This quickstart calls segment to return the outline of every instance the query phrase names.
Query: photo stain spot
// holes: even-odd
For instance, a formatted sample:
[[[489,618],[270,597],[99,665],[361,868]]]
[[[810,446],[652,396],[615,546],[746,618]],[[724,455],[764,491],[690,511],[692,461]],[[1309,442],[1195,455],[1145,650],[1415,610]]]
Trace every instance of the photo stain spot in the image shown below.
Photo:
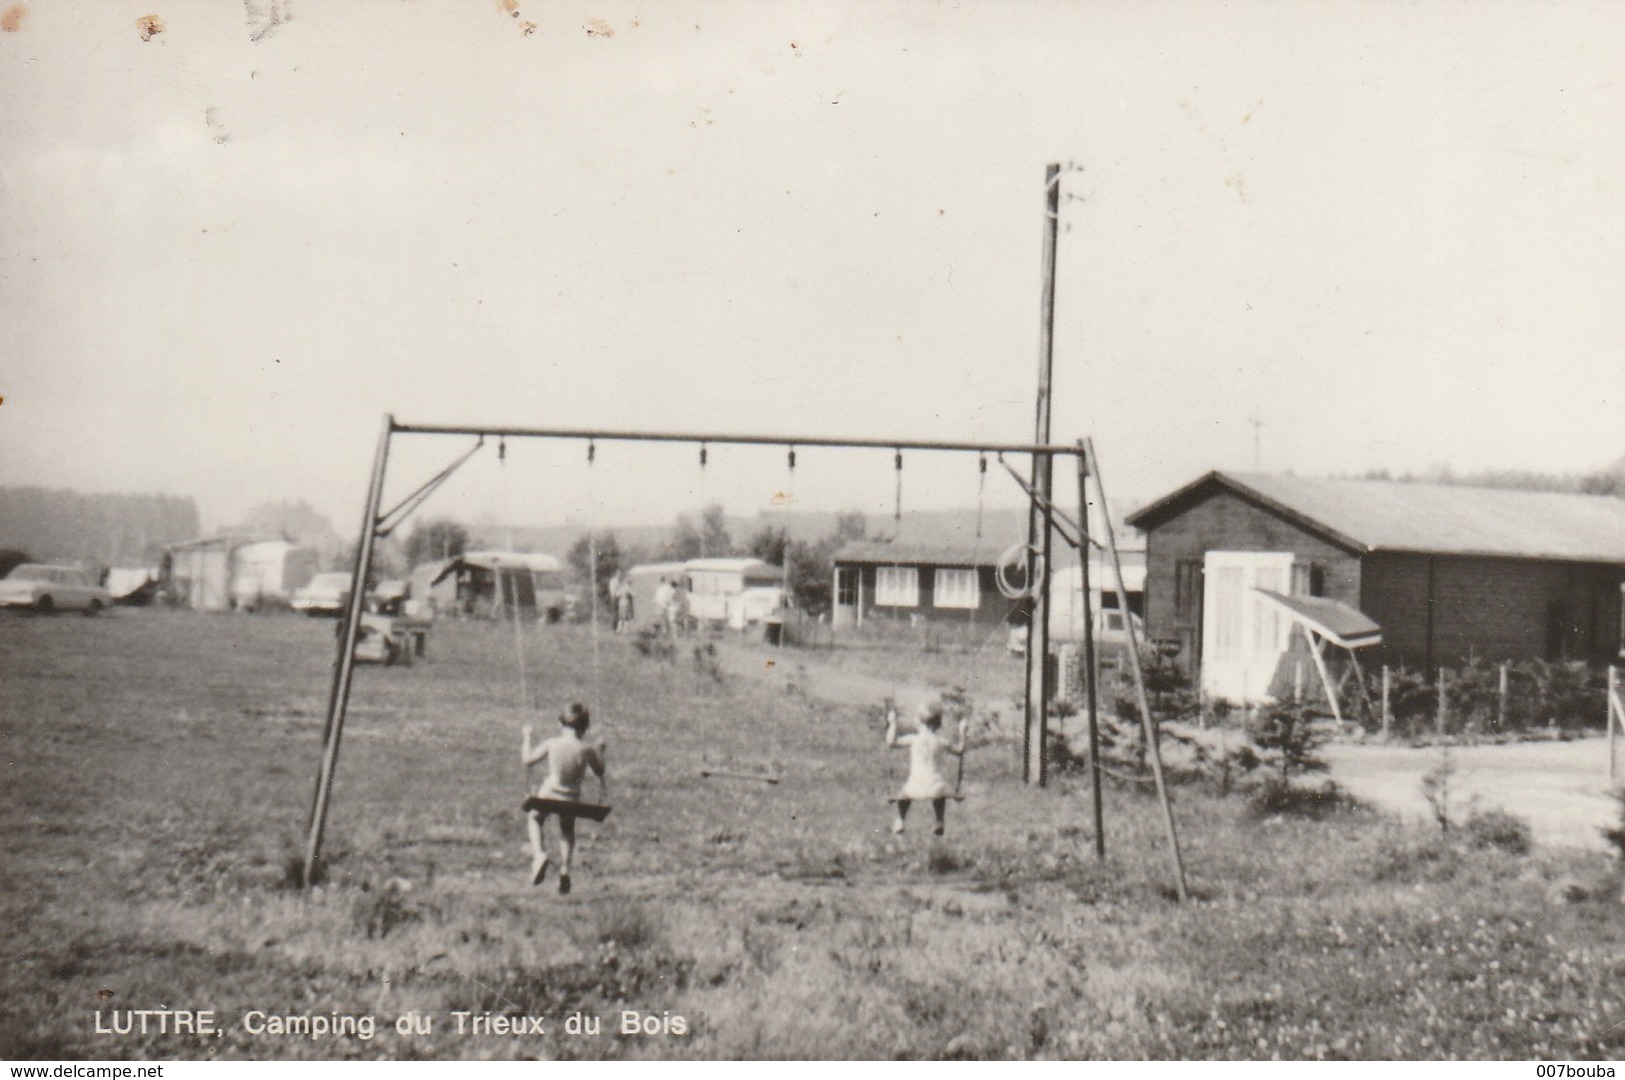
[[[8,8],[0,18],[0,31],[9,32],[17,32],[21,26],[28,13],[27,4],[17,3]]]
[[[136,26],[143,41],[149,41],[155,36],[165,31],[166,27],[164,22],[157,14],[149,14],[136,19]]]
[[[614,29],[604,20],[588,16],[584,29],[588,36],[595,36],[610,38],[614,36]]]
[[[96,992],[96,996],[99,1000],[104,1001],[110,1000],[115,996],[115,992],[111,988],[103,987]]]
[[[775,661],[771,659],[765,661],[766,669],[772,669],[775,665]]]

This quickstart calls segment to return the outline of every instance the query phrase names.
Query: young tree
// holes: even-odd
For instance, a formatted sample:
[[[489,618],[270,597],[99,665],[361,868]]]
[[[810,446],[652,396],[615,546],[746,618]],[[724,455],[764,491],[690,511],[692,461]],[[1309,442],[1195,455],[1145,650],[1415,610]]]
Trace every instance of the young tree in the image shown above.
[[[405,541],[404,555],[407,564],[413,566],[421,563],[456,557],[468,550],[470,542],[469,532],[464,526],[452,520],[443,518],[432,521],[416,523]]]
[[[329,519],[314,509],[304,500],[283,500],[259,504],[246,514],[237,531],[247,534],[279,538],[295,543],[313,545],[335,534]]]
[[[584,586],[595,577],[600,603],[607,604],[610,596],[609,587],[611,580],[622,568],[622,555],[617,538],[610,532],[600,532],[595,534],[583,534],[572,545],[567,554],[567,562],[579,582]],[[593,572],[592,544],[596,543],[596,576]]]
[[[838,514],[833,532],[828,539],[832,551],[849,542],[863,540],[867,535],[866,519],[862,511],[849,511]]]
[[[1296,775],[1328,771],[1329,765],[1317,752],[1325,740],[1324,734],[1315,727],[1315,711],[1306,704],[1281,702],[1261,710],[1254,723],[1252,733],[1253,742],[1272,759],[1272,764],[1279,769],[1279,781],[1285,785]]]
[[[783,565],[783,560],[787,545],[787,536],[785,530],[763,525],[749,540],[746,547],[747,553],[772,565]]]
[[[705,556],[716,557],[734,554],[733,540],[727,526],[724,507],[719,503],[712,503],[706,507],[702,514],[701,525],[701,533]]]
[[[700,556],[703,544],[701,536],[690,518],[685,515],[679,515],[674,522],[672,534],[664,546],[663,557],[672,561],[686,561]]]

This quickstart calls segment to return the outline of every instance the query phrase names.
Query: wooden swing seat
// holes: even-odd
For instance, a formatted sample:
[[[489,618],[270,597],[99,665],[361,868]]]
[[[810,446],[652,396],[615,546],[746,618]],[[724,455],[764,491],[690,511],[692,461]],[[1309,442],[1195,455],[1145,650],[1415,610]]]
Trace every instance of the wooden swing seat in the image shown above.
[[[893,795],[887,798],[888,803],[895,804],[902,801],[915,802],[929,802],[934,801],[934,798],[921,798],[911,797],[905,800],[900,796]],[[946,796],[940,796],[952,801],[959,802],[965,801],[966,797],[963,793],[956,792]]]
[[[601,822],[609,815],[612,808],[608,805],[538,797],[532,796],[524,800],[521,807],[524,812],[565,815]]]

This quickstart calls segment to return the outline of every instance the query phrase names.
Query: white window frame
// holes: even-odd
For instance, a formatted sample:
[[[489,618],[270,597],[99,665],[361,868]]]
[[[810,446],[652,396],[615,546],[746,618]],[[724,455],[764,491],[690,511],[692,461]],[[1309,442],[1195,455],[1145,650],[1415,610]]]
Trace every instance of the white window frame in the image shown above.
[[[976,569],[950,568],[939,568],[934,571],[933,592],[933,607],[972,610],[979,608],[980,600],[978,575]]]
[[[910,566],[881,566],[877,568],[874,603],[878,607],[917,607],[919,603],[918,568]]]

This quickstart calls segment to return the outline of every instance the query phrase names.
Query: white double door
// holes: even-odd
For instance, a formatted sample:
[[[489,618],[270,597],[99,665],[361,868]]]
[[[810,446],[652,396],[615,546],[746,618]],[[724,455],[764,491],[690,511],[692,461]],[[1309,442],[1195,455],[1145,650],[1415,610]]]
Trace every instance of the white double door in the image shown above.
[[[1294,559],[1292,553],[1210,551],[1205,554],[1202,663],[1202,688],[1209,697],[1239,703],[1255,703],[1266,699],[1291,639],[1292,623],[1280,607],[1257,593],[1260,588],[1287,595],[1291,590]]]

